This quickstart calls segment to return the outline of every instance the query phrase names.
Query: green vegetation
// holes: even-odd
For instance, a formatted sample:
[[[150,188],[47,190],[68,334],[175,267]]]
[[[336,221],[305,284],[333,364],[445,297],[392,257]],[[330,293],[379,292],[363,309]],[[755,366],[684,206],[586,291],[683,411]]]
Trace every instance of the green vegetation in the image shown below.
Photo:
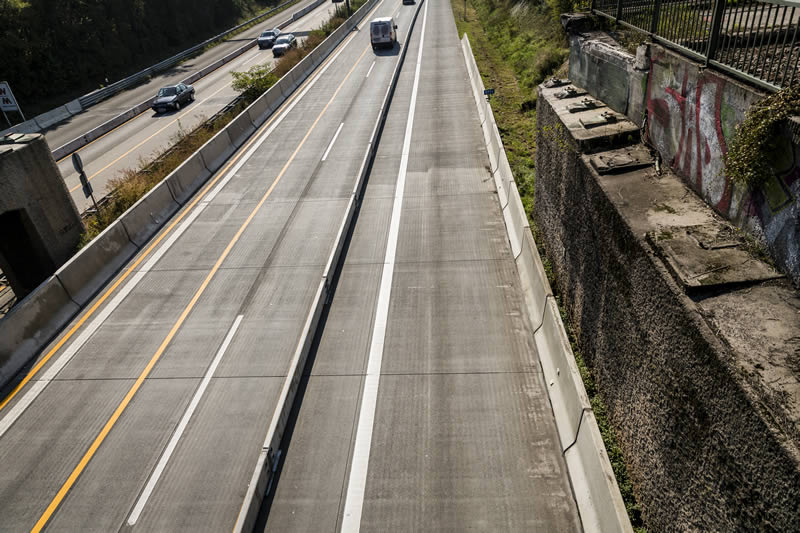
[[[467,0],[450,0],[459,34],[468,34],[485,86],[497,89],[491,101],[492,108],[517,185],[536,240],[540,247],[542,240],[532,216],[534,207],[535,149],[536,122],[535,109],[537,85],[549,76],[566,77],[564,61],[568,56],[567,44],[558,20],[558,14],[572,10],[569,0],[548,0],[544,5],[525,2],[515,3],[511,0]],[[646,533],[641,514],[620,448],[608,419],[602,397],[595,385],[592,373],[583,360],[557,288],[553,271],[544,251],[540,248],[546,272],[555,293],[583,381],[588,394],[634,530],[638,533]]]
[[[753,190],[761,186],[774,175],[773,163],[776,159],[776,150],[783,146],[779,141],[779,132],[780,124],[791,116],[800,115],[800,85],[795,84],[768,96],[751,106],[747,112],[744,121],[736,127],[736,133],[725,157],[725,175],[735,183]]]
[[[164,59],[233,26],[271,6],[277,5],[281,0],[205,0],[199,5],[195,0],[83,0],[79,2],[63,0],[1,0],[0,8],[0,71],[12,87],[26,115],[35,115],[106,84],[106,80],[115,81]]]

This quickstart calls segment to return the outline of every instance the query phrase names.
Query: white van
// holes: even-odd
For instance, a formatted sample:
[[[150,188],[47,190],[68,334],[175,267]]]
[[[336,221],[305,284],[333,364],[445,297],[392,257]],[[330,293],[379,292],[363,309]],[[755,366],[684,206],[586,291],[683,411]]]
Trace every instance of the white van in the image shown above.
[[[397,26],[391,17],[383,17],[372,20],[370,24],[370,37],[373,50],[375,50],[379,47],[384,47],[393,48],[397,40],[396,30]]]

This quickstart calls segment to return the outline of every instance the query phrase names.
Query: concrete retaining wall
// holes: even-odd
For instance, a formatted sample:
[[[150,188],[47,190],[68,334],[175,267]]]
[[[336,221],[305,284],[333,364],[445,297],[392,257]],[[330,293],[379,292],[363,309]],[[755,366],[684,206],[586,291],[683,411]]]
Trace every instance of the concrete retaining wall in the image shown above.
[[[751,191],[735,184],[724,175],[724,159],[737,127],[744,119],[746,112],[764,93],[657,45],[641,45],[635,56],[624,50],[603,32],[589,31],[570,35],[570,79],[615,110],[625,114],[639,126],[646,114],[647,136],[667,164],[718,213],[765,244],[781,270],[800,287],[800,142],[792,142],[788,124],[784,126],[787,131],[775,138],[773,177],[759,189]]]
[[[564,102],[554,97],[555,90],[540,87],[537,103],[535,216],[584,360],[591,369],[622,450],[648,529],[655,531],[712,531],[797,530],[797,503],[800,499],[800,435],[798,401],[800,377],[795,365],[800,336],[800,299],[787,283],[767,276],[763,282],[752,274],[770,269],[737,245],[736,233],[670,171],[658,174],[650,161],[642,168],[599,174],[593,165],[601,155],[606,161],[635,154],[636,146],[600,133],[604,140],[582,141]],[[700,230],[707,228],[720,232],[725,248],[710,246]],[[724,266],[716,262],[718,255],[738,249],[736,260]],[[583,153],[583,146],[606,146],[605,151],[591,156]],[[591,439],[585,443],[580,430],[573,448],[592,447]],[[590,412],[584,410],[583,427]]]
[[[505,153],[491,108],[482,93],[482,82],[466,34],[462,41],[463,50],[489,154],[490,164],[498,191],[504,190],[507,197],[505,204],[500,196],[508,237],[515,258],[531,321],[535,331],[534,336],[557,426],[576,501],[585,531],[633,531],[595,420],[559,313],[532,237],[524,209],[506,159],[501,156]]]

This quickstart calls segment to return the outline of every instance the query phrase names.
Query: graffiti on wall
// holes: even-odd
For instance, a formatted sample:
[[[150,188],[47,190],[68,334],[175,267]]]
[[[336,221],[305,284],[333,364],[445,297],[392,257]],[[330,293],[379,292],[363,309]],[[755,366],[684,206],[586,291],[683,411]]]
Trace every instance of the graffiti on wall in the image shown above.
[[[658,53],[654,48],[646,94],[647,122],[647,135],[664,160],[717,212],[738,226],[764,239],[781,268],[790,274],[796,283],[800,283],[800,166],[800,146],[791,140],[791,134],[781,135],[774,154],[775,176],[761,189],[751,192],[735,186],[724,174],[724,157],[737,125],[741,123],[749,106],[759,98],[759,94],[678,57],[664,52]]]

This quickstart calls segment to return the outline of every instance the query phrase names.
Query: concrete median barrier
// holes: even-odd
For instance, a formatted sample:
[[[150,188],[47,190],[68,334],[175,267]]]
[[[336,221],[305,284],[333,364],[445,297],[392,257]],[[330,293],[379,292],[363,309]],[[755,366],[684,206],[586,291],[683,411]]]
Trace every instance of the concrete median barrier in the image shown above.
[[[544,268],[534,240],[529,230],[523,233],[521,252],[515,261],[519,272],[522,291],[530,316],[531,324],[535,333],[541,327],[546,306],[546,298],[552,295],[552,290],[546,276]]]
[[[530,231],[529,223],[525,212],[515,183],[510,183],[508,190],[508,201],[506,207],[502,210],[507,230],[507,233],[514,258],[518,257],[520,253],[522,245],[523,234]]]
[[[616,533],[628,533],[632,531],[622,499],[611,497],[617,490],[614,474],[599,431],[593,411],[585,411],[578,435],[574,443],[564,454],[568,467],[575,497],[579,504],[584,531],[589,532]]]
[[[64,105],[70,114],[74,115],[83,111],[83,107],[78,99],[73,100]]]
[[[86,305],[91,299],[122,267],[127,261],[137,253],[138,249],[130,240],[124,227],[119,222],[115,222],[83,248],[57,271],[55,275],[60,281],[72,299],[81,306]]]
[[[166,179],[157,185],[125,212],[121,216],[118,222],[124,226],[131,241],[141,248],[180,207],[173,197]]]
[[[240,113],[236,118],[229,123],[226,127],[227,132],[233,146],[237,149],[244,144],[249,137],[255,132],[255,127],[252,122],[248,113]]]
[[[201,156],[196,152],[185,161],[169,175],[166,179],[167,184],[176,202],[183,206],[207,180],[212,173],[206,168]]]
[[[260,127],[267,119],[273,111],[275,106],[271,105],[271,101],[274,102],[274,96],[268,91],[258,98],[248,107],[246,111],[251,121],[256,127]]]
[[[542,366],[563,450],[573,442],[577,434],[583,411],[591,409],[564,327],[554,298],[547,297],[542,323],[534,336],[535,342]]]
[[[29,295],[13,307],[9,313],[0,321],[0,387],[4,386],[56,336],[62,327],[78,313],[79,308],[55,276],[51,276],[41,284]]]
[[[208,141],[199,149],[206,167],[212,172],[216,172],[222,165],[235,151],[229,136],[227,130],[223,129]]]
[[[61,106],[35,117],[34,120],[41,130],[44,130],[69,118],[72,116],[66,106]]]

